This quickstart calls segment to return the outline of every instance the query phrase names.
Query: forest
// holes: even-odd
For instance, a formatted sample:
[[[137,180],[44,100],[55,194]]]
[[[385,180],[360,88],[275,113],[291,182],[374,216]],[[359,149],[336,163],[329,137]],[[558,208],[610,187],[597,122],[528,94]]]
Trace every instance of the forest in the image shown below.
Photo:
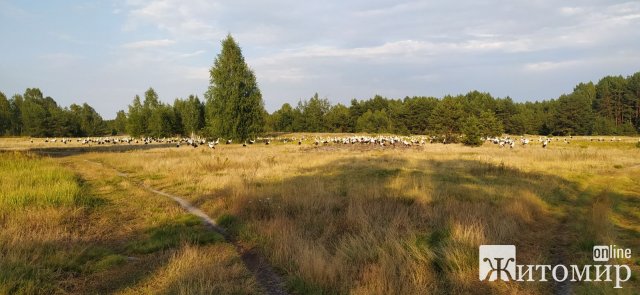
[[[261,105],[262,132],[355,132],[408,134],[430,134],[437,135],[461,133],[468,122],[477,122],[486,135],[513,134],[566,135],[636,135],[640,130],[640,71],[630,76],[607,76],[594,83],[579,83],[572,92],[554,99],[531,102],[515,102],[510,98],[497,98],[488,93],[473,91],[465,94],[440,98],[430,97],[407,97],[399,99],[391,99],[377,95],[371,98],[362,100],[351,99],[350,105],[333,104],[326,98],[321,98],[317,93],[308,99],[301,99],[295,106],[286,103],[270,115]],[[42,137],[77,137],[127,134],[133,136],[145,136],[158,137],[198,135],[212,137],[219,135],[214,127],[215,115],[211,112],[213,101],[206,93],[204,101],[195,95],[175,99],[173,104],[163,103],[154,89],[150,87],[142,97],[136,95],[126,110],[118,111],[114,120],[104,120],[89,104],[62,106],[37,88],[27,88],[23,94],[16,94],[9,98],[0,91],[0,135]]]

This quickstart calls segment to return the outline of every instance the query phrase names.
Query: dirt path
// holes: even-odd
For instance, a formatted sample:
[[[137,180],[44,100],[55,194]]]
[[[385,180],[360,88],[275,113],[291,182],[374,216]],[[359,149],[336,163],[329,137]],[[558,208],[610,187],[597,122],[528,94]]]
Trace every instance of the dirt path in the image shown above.
[[[152,193],[172,199],[188,212],[201,218],[203,222],[209,226],[213,230],[224,236],[227,241],[233,245],[240,256],[245,266],[253,275],[265,294],[274,295],[289,294],[283,289],[284,282],[280,275],[276,273],[267,260],[254,249],[248,248],[231,236],[209,216],[204,212],[181,197],[157,190],[130,177],[126,174],[114,168],[95,161],[85,160],[87,162],[109,169],[113,170],[120,176]]]

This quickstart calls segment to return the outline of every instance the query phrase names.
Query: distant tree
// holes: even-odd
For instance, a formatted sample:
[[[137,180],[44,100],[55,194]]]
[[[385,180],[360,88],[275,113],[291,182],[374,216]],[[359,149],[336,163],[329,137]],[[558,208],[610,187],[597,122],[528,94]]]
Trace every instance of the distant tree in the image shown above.
[[[617,127],[614,122],[614,121],[604,117],[600,115],[596,115],[594,121],[592,133],[594,135],[616,135],[619,133]]]
[[[69,109],[56,108],[52,108],[48,110],[49,118],[47,122],[47,126],[46,135],[49,136],[61,137],[72,136],[80,136],[81,132],[81,128],[80,123]]]
[[[155,90],[151,87],[144,93],[144,95],[143,108],[148,111],[150,111],[160,106],[160,102],[159,97]]]
[[[116,115],[116,117],[114,121],[113,126],[116,131],[117,134],[123,134],[127,133],[126,129],[127,123],[127,116],[124,110],[119,110]]]
[[[349,119],[349,109],[345,106],[341,104],[336,105],[331,107],[327,114],[325,116],[325,122],[328,131],[333,132],[337,132],[341,133],[350,132]]]
[[[204,115],[205,112],[204,105],[197,96],[191,95],[185,100],[177,99],[174,103],[174,108],[176,112],[175,118],[177,125],[179,125],[176,131],[185,135],[189,135],[190,136],[199,133],[204,126],[205,122]]]
[[[143,108],[142,104],[138,95],[136,95],[132,103],[129,107],[128,117],[126,127],[127,132],[130,136],[137,137],[141,136],[141,135],[145,134],[145,122],[146,118],[144,117]]]
[[[481,135],[480,121],[474,116],[470,116],[465,120],[463,127],[463,131],[464,137],[462,141],[464,145],[475,146],[479,146],[483,144],[483,140],[481,139]]]
[[[405,123],[407,121],[408,113],[402,101],[403,100],[388,100],[387,107],[389,108],[384,109],[388,114],[391,121],[392,126],[390,132],[397,134],[404,135],[409,135],[410,132]]]
[[[245,62],[240,48],[231,35],[228,35],[226,39],[222,41],[222,51],[216,58],[210,72],[210,85],[206,94],[207,122],[208,128],[211,135],[244,140],[255,137],[264,131],[265,113],[263,100],[254,73]]]
[[[161,104],[159,97],[155,90],[151,86],[144,94],[144,98],[142,106],[142,119],[143,117],[142,123],[143,129],[142,133],[150,136],[151,129],[157,130],[160,126],[150,126],[151,122],[151,118],[153,114],[160,108]]]
[[[385,110],[377,110],[373,112],[370,109],[366,112],[357,120],[356,129],[357,132],[383,133],[391,132],[390,131],[392,127],[391,121]]]
[[[11,128],[11,118],[12,116],[10,103],[4,93],[0,92],[0,135],[3,135],[9,133]]]
[[[147,135],[157,138],[171,136],[174,130],[175,123],[175,118],[173,110],[170,106],[164,104],[160,104],[152,109],[150,116],[148,120],[148,128]]]
[[[299,132],[303,131],[307,131],[306,127],[305,126],[305,119],[302,112],[302,103],[300,100],[297,107],[293,109],[293,114],[292,131]]]
[[[480,131],[480,136],[485,137],[492,137],[501,136],[504,132],[502,124],[494,115],[491,111],[481,111],[478,120],[478,127]]]
[[[593,129],[594,117],[592,106],[592,98],[582,92],[575,92],[569,95],[562,95],[557,101],[557,106],[552,125],[554,130],[553,133],[559,135],[590,135]]]
[[[450,143],[456,133],[460,133],[461,129],[461,122],[464,118],[464,110],[459,98],[455,98],[450,96],[447,96],[436,105],[429,118],[429,124],[431,133],[438,135],[444,135]]]
[[[303,127],[305,131],[314,132],[321,132],[325,131],[325,116],[329,111],[331,107],[330,102],[326,98],[320,99],[317,93],[307,101],[303,101],[299,104],[299,108],[302,114],[303,123]]]
[[[616,126],[622,125],[625,122],[630,121],[633,116],[633,107],[625,104],[626,98],[628,95],[627,80],[621,76],[608,76],[601,79],[596,86],[596,96],[593,106],[594,104],[595,111],[602,116],[613,121]]]
[[[462,97],[462,103],[466,114],[475,116],[479,118],[481,112],[488,111],[494,112],[499,104],[489,93],[484,93],[477,91],[471,91]],[[513,108],[511,111],[513,112]]]
[[[285,132],[290,132],[294,131],[293,126],[295,115],[294,110],[289,103],[284,103],[281,108],[273,113],[272,118],[273,129],[276,131]]]
[[[88,136],[101,136],[105,134],[106,130],[106,126],[104,121],[102,117],[90,106],[84,102],[80,109],[80,128],[83,134],[85,134]]]
[[[431,97],[414,97],[412,98],[405,98],[404,103],[406,111],[406,119],[404,120],[404,124],[411,134],[426,134],[429,126],[429,118],[432,112],[438,104],[438,99]]]
[[[631,122],[627,121],[619,127],[619,131],[618,134],[628,136],[634,136],[638,134],[638,133],[635,127]]]
[[[37,137],[51,136],[47,126],[50,119],[50,115],[41,91],[36,88],[28,88],[25,92],[23,101],[20,110],[23,123],[23,134],[25,135]]]
[[[10,100],[11,119],[10,128],[10,135],[23,135],[23,126],[22,111],[21,111],[24,100],[22,95],[16,93]]]
[[[495,116],[502,124],[505,132],[509,134],[514,134],[517,132],[515,124],[513,122],[514,117],[517,113],[517,109],[516,105],[511,98],[508,97],[503,99],[495,99]]]
[[[638,72],[627,78],[629,102],[631,106],[631,109],[633,109],[632,114],[633,121],[637,131],[640,132],[640,72]]]

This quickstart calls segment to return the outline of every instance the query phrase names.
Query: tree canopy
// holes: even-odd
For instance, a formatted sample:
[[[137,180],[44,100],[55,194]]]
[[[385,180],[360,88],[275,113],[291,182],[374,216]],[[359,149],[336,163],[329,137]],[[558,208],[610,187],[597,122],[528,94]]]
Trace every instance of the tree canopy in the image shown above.
[[[245,62],[241,49],[232,36],[228,35],[226,39],[222,41],[222,51],[216,58],[210,72],[210,85],[205,95],[208,133],[213,136],[243,140],[255,137],[263,132],[266,112],[262,98],[254,73]]]
[[[288,102],[271,114],[266,113],[253,71],[244,62],[240,48],[229,35],[222,43],[223,47],[211,70],[211,85],[206,93],[204,102],[191,93],[186,99],[175,98],[172,105],[164,102],[153,88],[148,88],[143,97],[135,95],[127,111],[119,110],[115,119],[106,121],[89,104],[75,104],[61,108],[53,98],[46,96],[37,88],[30,88],[9,98],[0,91],[0,135],[20,135],[46,137],[59,136],[97,136],[111,134],[123,134],[159,137],[200,135],[244,140],[257,137],[265,130],[281,132],[357,132],[435,135],[455,141],[459,135],[468,134],[491,137],[503,134],[578,135],[636,135],[640,130],[640,72],[627,77],[607,76],[594,83],[578,83],[572,92],[555,99],[531,102],[515,102],[510,98],[496,98],[487,93],[472,91],[465,94],[438,99],[433,97],[406,97],[402,99],[390,99],[379,95],[363,100],[352,99],[349,105],[338,104],[332,105],[329,100],[316,93],[308,99],[299,101],[295,108]]]

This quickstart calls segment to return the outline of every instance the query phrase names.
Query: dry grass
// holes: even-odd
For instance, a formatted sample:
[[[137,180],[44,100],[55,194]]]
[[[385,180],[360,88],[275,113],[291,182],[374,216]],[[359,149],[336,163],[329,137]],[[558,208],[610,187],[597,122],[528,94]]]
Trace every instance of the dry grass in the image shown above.
[[[224,277],[228,286],[238,284],[239,293],[255,293],[255,287],[248,278],[250,274],[244,267],[237,254],[220,243],[222,238],[208,230],[196,216],[184,214],[180,208],[171,201],[150,194],[118,176],[114,171],[79,159],[51,159],[11,152],[0,154],[0,234],[0,294],[110,293],[134,286],[148,277],[160,273],[164,276],[173,275],[173,281],[166,284],[167,290],[193,290],[199,293],[218,293],[220,285],[199,284],[204,280],[191,277],[192,269],[166,267],[178,257],[201,254],[203,262],[212,248],[226,254],[218,259],[209,259],[211,271],[232,268],[234,272],[222,272],[218,277]]]
[[[226,223],[241,239],[262,249],[275,265],[286,273],[292,290],[305,293],[321,290],[332,293],[377,294],[400,293],[548,293],[552,286],[548,284],[486,284],[477,281],[477,249],[480,244],[517,244],[519,263],[558,263],[558,259],[576,263],[590,260],[590,247],[595,244],[615,243],[633,248],[639,246],[640,220],[636,210],[640,197],[640,182],[633,176],[640,172],[640,150],[634,148],[632,138],[621,142],[592,143],[585,139],[576,139],[571,144],[553,143],[547,150],[535,145],[510,150],[488,145],[478,148],[436,144],[418,148],[379,149],[334,145],[317,147],[290,145],[220,146],[215,150],[184,148],[161,149],[121,154],[117,157],[102,154],[86,155],[133,174],[150,185],[185,196],[213,216],[232,217],[233,222]],[[559,254],[553,247],[560,242],[569,248]],[[639,266],[630,260],[636,274]],[[628,284],[637,286],[637,280]]]
[[[437,144],[411,148],[386,148],[334,145],[316,147],[292,144],[255,145],[244,148],[238,145],[221,145],[216,149],[181,147],[119,153],[84,154],[63,160],[83,175],[93,175],[90,184],[114,177],[87,171],[82,160],[98,161],[122,171],[154,187],[186,197],[225,226],[244,243],[257,247],[286,275],[288,288],[298,293],[404,294],[453,293],[543,294],[551,291],[552,285],[543,283],[507,284],[478,282],[478,246],[482,244],[516,244],[519,264],[590,262],[592,245],[611,243],[634,249],[640,248],[640,215],[637,210],[640,200],[640,149],[633,147],[637,139],[627,138],[620,142],[592,142],[585,138],[575,138],[571,144],[553,142],[547,150],[535,145],[505,149],[489,144],[479,148]],[[236,266],[224,266],[236,259],[225,245],[217,244],[210,246],[187,246],[163,256],[164,262],[151,274],[126,288],[125,292],[203,293],[201,288],[247,293],[255,292],[255,282]],[[165,224],[167,219],[161,216],[172,209],[165,203],[149,205],[145,197],[125,182],[100,185],[107,195],[120,189],[127,192],[110,210],[125,210],[130,230],[118,231],[124,240],[142,234],[153,235],[144,229]],[[627,291],[639,288],[640,259],[630,260],[635,278],[624,285]],[[575,292],[612,292],[609,285],[581,284],[574,287]],[[215,273],[226,269],[232,281],[248,289],[234,289]],[[98,220],[95,228],[106,230],[113,225],[107,220]],[[187,266],[200,264],[206,279]],[[151,212],[143,216],[131,214],[136,210]]]
[[[167,264],[138,285],[123,290],[121,294],[257,294],[257,289],[255,281],[243,266],[233,247],[227,244],[218,244],[202,247],[198,247],[187,245],[174,253]]]

